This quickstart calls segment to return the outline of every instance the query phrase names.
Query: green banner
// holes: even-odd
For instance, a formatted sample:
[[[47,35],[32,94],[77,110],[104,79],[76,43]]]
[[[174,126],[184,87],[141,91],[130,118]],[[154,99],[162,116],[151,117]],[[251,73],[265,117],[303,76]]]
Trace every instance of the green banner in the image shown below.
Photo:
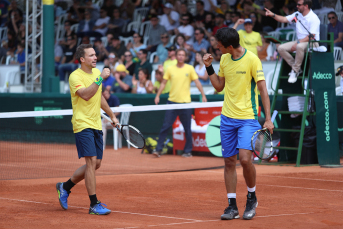
[[[311,65],[312,87],[314,90],[315,95],[316,115],[317,141],[317,147],[318,161],[320,165],[340,165],[338,134],[337,109],[337,105],[335,91],[335,84],[334,61],[332,53],[323,53],[313,52],[311,58]]]

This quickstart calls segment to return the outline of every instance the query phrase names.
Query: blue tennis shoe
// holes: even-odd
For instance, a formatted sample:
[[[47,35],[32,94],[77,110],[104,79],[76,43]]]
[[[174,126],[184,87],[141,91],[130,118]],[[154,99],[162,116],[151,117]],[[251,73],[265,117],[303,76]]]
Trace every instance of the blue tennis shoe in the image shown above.
[[[99,201],[97,201],[99,202],[92,207],[90,207],[89,212],[89,214],[98,215],[106,215],[111,213],[111,210],[108,209],[103,206],[106,206],[107,208],[107,205],[102,203]]]
[[[68,202],[67,200],[69,196],[69,193],[65,190],[63,188],[63,184],[64,183],[60,182],[56,184],[56,188],[58,193],[58,196],[61,207],[65,210],[69,209],[68,208]]]

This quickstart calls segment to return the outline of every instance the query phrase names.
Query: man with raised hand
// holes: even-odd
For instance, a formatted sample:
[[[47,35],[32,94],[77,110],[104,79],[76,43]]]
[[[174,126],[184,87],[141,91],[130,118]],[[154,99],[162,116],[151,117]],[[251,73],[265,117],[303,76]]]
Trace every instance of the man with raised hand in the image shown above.
[[[221,216],[221,220],[228,220],[240,218],[236,202],[237,173],[236,172],[237,154],[239,154],[240,163],[243,168],[243,174],[248,190],[246,208],[243,215],[243,219],[251,219],[257,214],[255,210],[258,204],[255,192],[256,188],[256,171],[252,161],[252,155],[251,138],[256,130],[262,129],[257,119],[258,99],[258,90],[259,90],[266,116],[266,120],[263,127],[268,129],[272,134],[274,126],[271,121],[270,110],[270,103],[261,62],[257,56],[250,51],[242,47],[239,42],[240,38],[236,30],[232,28],[220,28],[215,35],[218,43],[218,47],[222,53],[218,75],[214,71],[212,64],[213,57],[209,54],[205,54],[203,58],[204,63],[212,84],[215,89],[219,92],[225,90],[224,102],[221,115],[220,132],[222,148],[222,155],[224,159],[225,166],[224,171],[224,177],[229,205]]]
[[[73,113],[72,122],[75,135],[76,145],[79,158],[84,157],[86,164],[77,169],[69,180],[65,182],[60,182],[56,184],[60,204],[63,209],[68,209],[68,204],[67,200],[69,196],[71,188],[84,179],[87,190],[90,200],[90,205],[89,214],[104,215],[111,213],[109,209],[105,208],[106,205],[98,201],[96,194],[96,185],[95,170],[100,168],[103,155],[103,138],[100,108],[102,108],[109,116],[113,122],[113,127],[119,123],[109,106],[106,100],[102,95],[102,80],[110,75],[110,70],[105,67],[101,74],[96,67],[97,58],[92,45],[88,44],[82,44],[77,48],[75,56],[81,64],[81,68],[76,69],[69,77],[70,90],[72,103]]]

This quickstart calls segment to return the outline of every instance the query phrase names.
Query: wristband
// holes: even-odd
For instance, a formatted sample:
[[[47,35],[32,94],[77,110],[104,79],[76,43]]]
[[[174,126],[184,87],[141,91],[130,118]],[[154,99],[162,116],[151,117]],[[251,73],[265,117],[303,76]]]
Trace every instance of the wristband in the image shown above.
[[[101,86],[103,79],[100,75],[94,80],[94,84],[95,83],[99,86]]]
[[[215,73],[215,72],[213,68],[212,63],[211,65],[207,67],[205,65],[206,69],[206,70],[209,76]]]

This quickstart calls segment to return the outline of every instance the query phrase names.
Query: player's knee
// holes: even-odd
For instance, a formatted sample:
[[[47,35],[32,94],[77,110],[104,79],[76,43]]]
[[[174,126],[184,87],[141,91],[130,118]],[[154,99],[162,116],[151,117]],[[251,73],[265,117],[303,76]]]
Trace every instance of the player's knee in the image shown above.
[[[225,161],[225,169],[237,168],[236,167],[236,161],[231,158],[225,158],[224,163]]]
[[[243,157],[241,158],[240,159],[240,163],[242,166],[243,167],[247,166],[251,164],[251,159],[247,157]]]
[[[101,165],[101,161],[97,161],[96,166],[95,170],[96,168],[96,170],[100,168]]]

